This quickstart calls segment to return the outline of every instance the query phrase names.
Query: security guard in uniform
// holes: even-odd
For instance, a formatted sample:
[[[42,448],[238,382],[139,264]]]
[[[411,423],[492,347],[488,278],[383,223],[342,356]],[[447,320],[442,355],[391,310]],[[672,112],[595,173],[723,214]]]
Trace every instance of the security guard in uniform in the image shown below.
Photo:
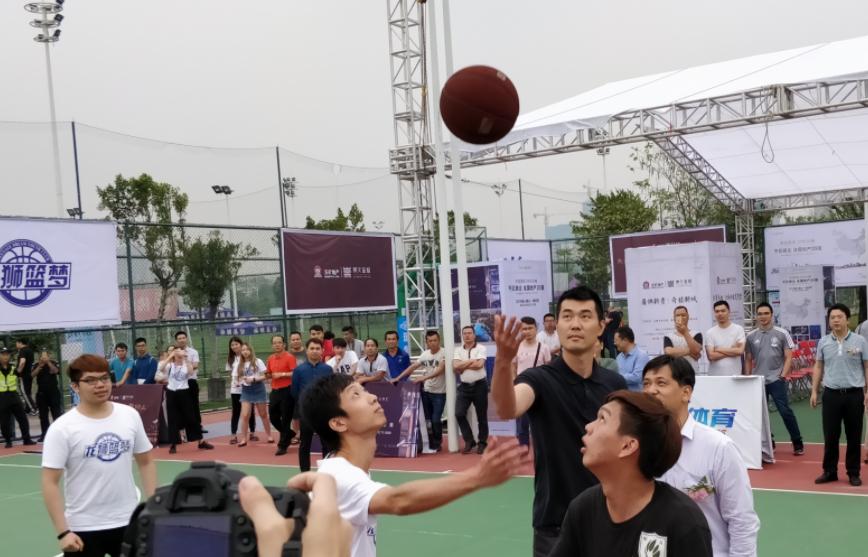
[[[5,448],[12,448],[12,434],[11,419],[12,415],[18,423],[25,445],[34,445],[37,443],[31,439],[29,431],[29,423],[18,392],[18,377],[15,372],[15,366],[10,363],[10,350],[4,347],[0,351],[0,427],[5,440]]]

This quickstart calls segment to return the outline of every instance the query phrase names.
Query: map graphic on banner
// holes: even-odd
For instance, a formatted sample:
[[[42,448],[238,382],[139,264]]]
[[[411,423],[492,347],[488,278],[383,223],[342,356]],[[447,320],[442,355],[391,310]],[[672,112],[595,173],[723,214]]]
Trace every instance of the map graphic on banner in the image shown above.
[[[819,340],[825,330],[824,277],[824,267],[817,265],[796,267],[781,270],[780,277],[780,325],[791,331],[794,341]]]
[[[387,234],[329,232],[282,229],[281,234],[281,247],[284,257],[284,286],[287,314],[341,312],[367,310],[389,310],[397,308],[396,285],[396,268],[393,237]]]
[[[682,305],[687,308],[690,316],[689,327],[692,333],[705,333],[712,325],[712,303],[717,300],[726,300],[730,306],[732,321],[738,323],[744,320],[740,247],[736,245],[712,242],[633,248],[625,250],[628,292],[628,305],[631,327],[636,335],[636,343],[651,355],[661,354],[663,350],[663,337],[673,332],[673,313],[676,306]]]
[[[613,297],[626,297],[628,292],[625,251],[630,248],[635,248],[701,242],[726,242],[725,226],[706,227],[656,231],[609,236],[612,275],[611,280]]]
[[[14,219],[0,218],[0,330],[19,330],[96,327],[120,323],[115,223],[102,221]]]
[[[813,265],[834,266],[835,287],[864,286],[868,280],[868,268],[865,263],[865,222],[861,220],[851,220],[822,223],[765,228],[765,247],[766,289],[771,290],[781,290],[780,277],[784,269],[796,266]]]

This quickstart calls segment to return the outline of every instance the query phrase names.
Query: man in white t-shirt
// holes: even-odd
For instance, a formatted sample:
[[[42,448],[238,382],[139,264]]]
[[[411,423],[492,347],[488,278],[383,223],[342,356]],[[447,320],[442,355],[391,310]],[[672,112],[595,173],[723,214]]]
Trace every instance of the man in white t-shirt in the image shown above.
[[[445,505],[476,490],[501,484],[521,469],[526,451],[513,440],[499,443],[492,442],[480,461],[465,471],[431,479],[412,481],[396,486],[375,482],[369,475],[374,458],[378,431],[386,424],[386,417],[375,395],[366,391],[362,385],[345,375],[333,374],[315,381],[304,393],[301,406],[303,421],[310,424],[326,445],[334,449],[329,457],[318,462],[318,473],[333,476],[337,484],[338,511],[353,529],[351,552],[352,557],[376,557],[378,514],[401,515],[422,513]],[[307,475],[293,477],[293,485],[303,482]]]
[[[433,454],[441,451],[442,439],[442,417],[446,399],[445,362],[445,351],[441,349],[441,339],[438,331],[429,329],[426,333],[426,344],[428,349],[419,356],[419,359],[390,381],[395,385],[409,375],[413,383],[424,382],[421,399],[425,416],[431,423],[431,435],[429,439],[429,447],[423,450],[423,454]]]
[[[455,348],[453,370],[460,375],[455,406],[455,414],[464,442],[464,448],[461,454],[469,454],[476,448],[477,454],[483,454],[487,443],[488,435],[488,419],[487,414],[489,390],[485,365],[487,351],[485,346],[477,344],[475,332],[473,326],[465,326],[462,330],[462,344]],[[466,415],[471,404],[475,407],[478,425],[478,443],[474,441],[472,429]]]
[[[80,397],[80,404],[64,414],[51,425],[45,437],[42,461],[42,488],[44,501],[62,549],[66,556],[85,557],[103,557],[107,554],[113,557],[120,555],[123,534],[139,498],[132,471],[133,458],[138,465],[145,497],[151,497],[156,487],[156,467],[151,454],[152,446],[146,435],[140,415],[132,407],[109,401],[112,388],[111,373],[107,362],[102,356],[86,354],[69,363],[69,378],[73,389]],[[64,481],[63,494],[60,489],[61,476]]]
[[[198,373],[200,362],[198,351],[189,343],[187,332],[180,330],[175,333],[175,343],[176,347],[186,352],[187,356],[187,365],[190,370],[188,381],[189,386],[187,391],[195,418],[199,429],[203,434],[208,432],[202,426],[202,422],[200,408],[199,394]]]
[[[335,373],[339,373],[354,376],[357,371],[357,365],[359,360],[354,350],[348,349],[348,344],[346,340],[342,338],[335,338],[333,341],[334,356],[325,363],[332,368]]]
[[[546,313],[543,320],[544,329],[537,334],[537,340],[548,346],[552,358],[560,355],[561,346],[559,337],[557,333],[555,316],[551,313]]]
[[[528,369],[549,363],[552,358],[549,347],[537,334],[537,326],[534,318],[527,316],[521,318],[521,333],[523,337],[516,354],[512,361],[512,369],[514,378]],[[524,446],[529,446],[530,438],[530,428],[529,417],[525,414],[516,419],[517,436],[519,443]]]
[[[384,356],[378,352],[378,343],[376,339],[372,338],[367,338],[364,343],[364,357],[359,360],[357,367],[356,380],[362,384],[372,381],[378,381],[386,379],[389,375],[389,371],[388,362]]]
[[[730,310],[728,302],[721,300],[716,302],[713,307],[717,325],[708,330],[704,338],[709,365],[708,374],[714,376],[730,376],[742,374],[742,358],[745,348],[746,336],[743,327],[730,321]]]

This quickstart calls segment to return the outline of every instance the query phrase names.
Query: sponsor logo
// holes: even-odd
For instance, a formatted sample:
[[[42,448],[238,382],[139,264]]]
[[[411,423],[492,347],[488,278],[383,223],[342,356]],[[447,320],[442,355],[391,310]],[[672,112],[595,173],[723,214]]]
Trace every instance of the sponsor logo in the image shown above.
[[[118,459],[122,454],[130,451],[132,446],[131,441],[122,439],[117,435],[113,433],[102,433],[93,444],[85,447],[85,458],[96,458],[101,461],[106,462],[111,462]]]
[[[26,239],[17,239],[6,243],[0,249],[0,296],[11,304],[21,307],[31,307],[42,304],[54,290],[69,290],[71,283],[71,262],[55,262],[45,248],[36,242]]]

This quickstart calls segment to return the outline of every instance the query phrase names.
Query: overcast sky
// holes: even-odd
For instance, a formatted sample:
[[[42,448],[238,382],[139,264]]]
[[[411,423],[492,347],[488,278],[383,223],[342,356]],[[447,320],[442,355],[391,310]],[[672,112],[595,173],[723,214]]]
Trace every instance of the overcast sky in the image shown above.
[[[83,206],[88,217],[97,217],[95,186],[106,184],[114,175],[147,172],[184,189],[191,197],[190,221],[226,223],[226,205],[209,190],[210,183],[226,183],[235,190],[230,206],[232,224],[279,225],[275,146],[280,144],[282,173],[299,177],[300,188],[289,218],[297,225],[307,213],[322,218],[357,201],[364,209],[369,230],[380,220],[384,230],[399,231],[395,179],[387,174],[388,149],[393,145],[386,0],[323,1],[132,0],[67,0],[61,41],[52,47],[65,206],[75,206],[75,185],[69,120],[77,121]],[[492,64],[510,76],[519,91],[523,111],[534,109],[614,80],[867,34],[868,1],[664,0],[584,1],[452,0],[455,65]],[[54,215],[49,126],[7,122],[47,122],[48,104],[43,46],[34,42],[22,1],[0,1],[0,161],[0,184],[5,195],[3,214]],[[611,188],[629,183],[624,148],[608,157],[606,185],[600,156],[585,153],[467,171],[466,177],[483,182],[523,178],[527,184],[524,211],[528,237],[543,237],[543,212],[553,224],[574,219],[585,188]],[[500,199],[485,185],[466,185],[466,206],[496,238],[520,236],[517,196],[510,191]],[[137,137],[184,145],[169,145]]]

